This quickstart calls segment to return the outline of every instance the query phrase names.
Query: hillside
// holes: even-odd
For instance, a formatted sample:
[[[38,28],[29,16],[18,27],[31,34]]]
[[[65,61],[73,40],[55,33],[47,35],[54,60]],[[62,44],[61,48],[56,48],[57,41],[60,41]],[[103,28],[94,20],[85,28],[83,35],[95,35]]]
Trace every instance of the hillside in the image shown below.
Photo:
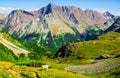
[[[31,42],[38,43],[42,45],[52,49],[57,50],[62,46],[67,44],[71,42],[75,42],[87,40],[96,38],[97,35],[99,35],[107,28],[116,20],[116,16],[115,16],[108,12],[100,13],[96,11],[88,9],[84,10],[81,9],[73,6],[59,6],[52,3],[51,3],[46,6],[42,8],[37,11],[33,11],[31,12],[19,9],[13,11],[4,19],[3,30],[7,32],[16,38],[23,42],[29,43]]]
[[[14,54],[12,50],[9,49],[2,44],[0,42],[0,61],[5,61],[14,62],[17,58]]]
[[[8,41],[1,37],[0,39],[0,43],[1,43],[9,49],[13,51],[15,55],[18,55],[23,53],[24,54],[28,54],[29,52],[19,47]]]
[[[26,50],[22,48],[21,48],[14,43],[14,40],[18,45],[23,46],[21,43],[16,40],[11,38],[8,34],[1,31],[0,32],[0,43],[1,43],[9,49],[12,50],[15,55],[18,55],[24,53],[22,54],[26,54],[30,53]],[[12,42],[8,40],[12,39]]]
[[[39,44],[34,43],[26,44],[22,42],[21,42],[14,38],[15,37],[9,36],[11,35],[5,32],[1,31],[0,32],[0,41],[1,45],[2,45],[12,52],[13,53],[14,53],[13,57],[14,55],[18,56],[22,54],[28,55],[28,57],[32,59],[37,59],[35,58],[40,59],[43,57],[53,57],[53,55],[55,52],[50,50],[50,49],[44,47]],[[4,50],[4,49],[1,48],[1,50]],[[6,51],[2,51],[4,52]],[[8,52],[9,54],[9,51]]]
[[[89,63],[95,62],[95,60],[102,59],[106,59],[111,57],[116,56],[116,52],[118,56],[119,53],[120,55],[119,51],[120,43],[120,34],[116,32],[111,32],[109,33],[108,33],[98,37],[98,40],[94,40],[88,41],[83,42],[71,43],[60,48],[56,54],[55,57],[56,58],[61,59],[59,58],[64,59],[61,61],[66,62],[68,62],[80,64],[83,62],[84,63],[85,61]]]
[[[114,32],[110,32],[99,36],[97,40],[92,40],[83,42],[71,43],[60,48],[57,53],[56,53],[54,57],[61,63],[72,64],[71,66],[65,67],[66,72],[67,71],[70,71],[85,74],[92,75],[96,78],[119,78],[120,68],[120,50],[120,33]]]

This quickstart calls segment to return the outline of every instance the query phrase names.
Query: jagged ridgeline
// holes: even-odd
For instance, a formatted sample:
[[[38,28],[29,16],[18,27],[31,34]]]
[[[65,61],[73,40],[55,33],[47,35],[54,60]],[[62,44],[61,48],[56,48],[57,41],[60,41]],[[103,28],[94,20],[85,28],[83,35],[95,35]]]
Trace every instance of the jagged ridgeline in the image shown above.
[[[118,17],[114,23],[107,29],[106,28],[105,33],[113,31],[116,32],[120,32],[120,17]]]
[[[102,13],[100,13],[96,11],[87,9],[85,10],[72,6],[59,6],[51,3],[44,7],[42,8],[37,11],[33,11],[31,12],[18,9],[13,11],[6,17],[1,25],[2,29],[10,34],[16,38],[24,42],[29,43],[33,42],[38,43],[42,45],[52,49],[57,50],[62,46],[67,44],[71,42],[75,42],[92,39],[96,38],[97,35],[99,35],[115,21],[116,17],[108,12]]]

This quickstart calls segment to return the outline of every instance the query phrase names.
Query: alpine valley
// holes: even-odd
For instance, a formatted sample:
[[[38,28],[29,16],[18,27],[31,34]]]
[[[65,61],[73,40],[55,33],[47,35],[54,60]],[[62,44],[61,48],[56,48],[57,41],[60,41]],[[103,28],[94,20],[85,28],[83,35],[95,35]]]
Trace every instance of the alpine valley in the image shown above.
[[[120,16],[118,16],[114,15],[107,11],[105,12],[99,12],[95,10],[86,9],[86,10],[81,9],[74,6],[61,6],[51,3],[50,3],[46,6],[41,8],[41,9],[33,11],[27,11],[20,9],[13,10],[11,13],[7,14],[0,14],[0,78],[120,78]],[[47,66],[49,67],[44,67]]]

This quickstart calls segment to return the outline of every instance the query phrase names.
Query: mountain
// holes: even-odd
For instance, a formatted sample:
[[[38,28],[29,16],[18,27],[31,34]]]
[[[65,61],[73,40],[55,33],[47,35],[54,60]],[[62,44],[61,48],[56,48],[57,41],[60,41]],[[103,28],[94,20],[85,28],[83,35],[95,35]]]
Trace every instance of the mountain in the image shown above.
[[[105,30],[105,34],[107,32],[113,31],[120,32],[120,17],[118,18],[117,19],[109,28]]]
[[[0,14],[0,20],[4,20],[7,16],[7,14]]]
[[[4,23],[2,24],[4,27],[2,29],[10,34],[16,38],[24,42],[29,43],[34,42],[39,43],[42,45],[50,48],[56,50],[62,46],[71,42],[76,42],[86,40],[93,39],[98,35],[99,35],[107,28],[113,23],[116,18],[117,17],[113,15],[108,12],[102,13],[100,13],[96,11],[87,9],[85,10],[72,6],[59,6],[52,3],[51,3],[44,7],[42,8],[37,11],[32,11],[30,12],[18,9],[13,11],[4,19]]]
[[[1,29],[4,25],[2,24],[4,24],[4,20],[7,16],[7,14],[0,14],[0,27]]]

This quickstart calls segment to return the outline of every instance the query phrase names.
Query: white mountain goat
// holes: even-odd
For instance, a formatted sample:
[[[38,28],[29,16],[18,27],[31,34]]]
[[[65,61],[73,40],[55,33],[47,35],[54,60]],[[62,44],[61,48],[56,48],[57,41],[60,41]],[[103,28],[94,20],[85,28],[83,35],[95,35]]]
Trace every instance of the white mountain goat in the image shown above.
[[[46,70],[51,66],[49,65],[42,65],[42,67],[43,71],[45,69]]]

